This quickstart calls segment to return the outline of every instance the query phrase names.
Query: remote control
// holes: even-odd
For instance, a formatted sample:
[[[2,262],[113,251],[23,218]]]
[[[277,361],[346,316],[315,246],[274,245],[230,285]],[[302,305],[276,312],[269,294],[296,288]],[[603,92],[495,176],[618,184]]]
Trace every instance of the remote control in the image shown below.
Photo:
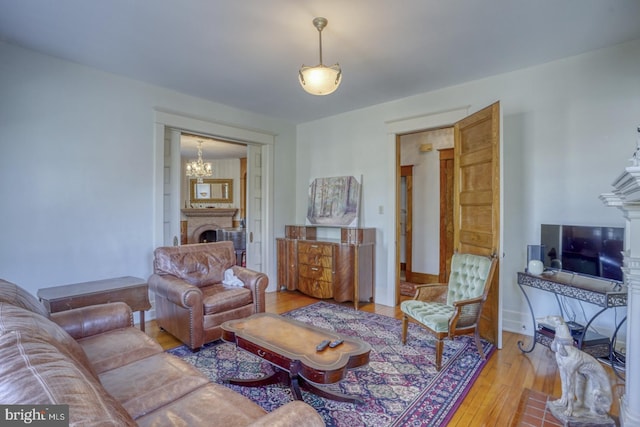
[[[330,344],[330,341],[328,340],[324,340],[319,344],[317,345],[316,350],[316,351],[320,352],[325,350]]]
[[[337,339],[339,340],[332,341],[329,345],[330,348],[334,348],[338,346],[343,343],[343,339]]]

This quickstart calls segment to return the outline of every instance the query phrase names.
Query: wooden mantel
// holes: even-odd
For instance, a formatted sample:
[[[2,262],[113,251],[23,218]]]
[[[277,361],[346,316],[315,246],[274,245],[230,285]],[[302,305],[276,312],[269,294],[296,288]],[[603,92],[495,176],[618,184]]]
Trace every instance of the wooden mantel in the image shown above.
[[[239,210],[235,208],[185,208],[180,210],[185,216],[190,217],[234,217]]]

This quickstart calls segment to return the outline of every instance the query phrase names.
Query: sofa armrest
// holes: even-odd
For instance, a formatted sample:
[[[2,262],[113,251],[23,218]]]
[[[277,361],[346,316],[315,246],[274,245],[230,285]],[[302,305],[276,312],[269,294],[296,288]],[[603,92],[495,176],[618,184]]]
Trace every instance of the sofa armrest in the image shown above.
[[[292,401],[261,417],[248,426],[253,427],[322,427],[326,425],[323,419],[313,407],[301,401]]]
[[[245,286],[251,290],[255,304],[255,313],[264,312],[266,308],[265,301],[265,294],[268,283],[268,277],[266,274],[245,268],[245,267],[235,265],[231,267],[235,276],[239,278],[243,282]]]
[[[75,339],[78,339],[99,334],[107,331],[134,326],[133,315],[131,309],[126,303],[120,302],[114,302],[112,303],[102,304],[78,308],[51,314],[51,320],[60,326]]]
[[[173,275],[162,275],[154,274],[150,276],[148,283],[151,290],[171,302],[184,308],[188,309],[203,304],[203,295],[201,290],[197,287]]]

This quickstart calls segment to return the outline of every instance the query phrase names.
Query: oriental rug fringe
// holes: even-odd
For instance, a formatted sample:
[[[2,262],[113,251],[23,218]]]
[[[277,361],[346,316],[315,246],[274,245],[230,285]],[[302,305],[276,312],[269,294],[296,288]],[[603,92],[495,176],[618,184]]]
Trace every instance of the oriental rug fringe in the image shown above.
[[[303,391],[303,399],[318,411],[328,426],[446,426],[486,363],[478,354],[472,337],[464,336],[445,341],[441,372],[435,370],[435,341],[425,330],[412,322],[409,326],[407,345],[401,344],[401,321],[387,316],[359,311],[349,307],[325,302],[318,302],[282,315],[364,340],[372,346],[369,365],[350,370],[344,380],[328,387],[338,392],[361,397],[365,403],[355,404],[334,401]],[[192,364],[207,375],[213,382],[222,383],[225,378],[258,378],[273,371],[270,364],[247,352],[237,349],[234,344],[218,341],[205,345],[198,353],[192,353],[185,345],[168,351]],[[252,400],[269,412],[292,400],[291,392],[287,386],[278,384],[261,387],[246,387],[224,384],[228,387]],[[483,340],[484,351],[489,359],[496,347]]]

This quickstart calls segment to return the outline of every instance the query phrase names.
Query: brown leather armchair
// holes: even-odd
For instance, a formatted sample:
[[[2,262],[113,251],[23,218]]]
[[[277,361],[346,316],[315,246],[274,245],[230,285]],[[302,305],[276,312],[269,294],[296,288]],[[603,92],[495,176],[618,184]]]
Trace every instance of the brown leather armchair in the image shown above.
[[[243,318],[265,310],[265,293],[268,283],[268,277],[264,274],[235,265],[236,259],[233,243],[229,241],[221,241],[212,243],[194,244],[172,247],[159,247],[154,252],[154,273],[149,279],[149,286],[155,295],[155,314],[159,326],[196,351],[204,344],[219,339],[222,333],[220,325],[227,320]],[[236,286],[224,284],[225,272],[229,268],[240,281]]]

